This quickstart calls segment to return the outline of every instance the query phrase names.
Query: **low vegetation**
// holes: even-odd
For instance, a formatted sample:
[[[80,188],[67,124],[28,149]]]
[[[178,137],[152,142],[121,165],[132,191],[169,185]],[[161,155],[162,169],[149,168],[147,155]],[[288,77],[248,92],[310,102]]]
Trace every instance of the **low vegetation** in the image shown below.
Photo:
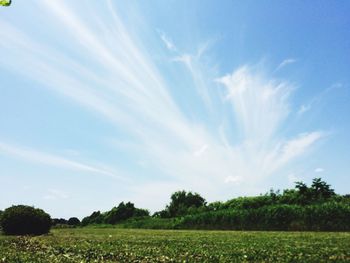
[[[56,218],[51,221],[51,225],[55,228],[71,228],[79,226],[97,225],[101,227],[108,225],[116,225],[120,228],[172,229],[206,229],[245,230],[275,230],[284,231],[288,230],[307,231],[350,231],[350,195],[339,195],[325,182],[316,177],[309,186],[302,182],[296,182],[294,189],[287,189],[282,192],[273,190],[263,195],[248,197],[239,197],[223,202],[207,203],[203,197],[197,193],[182,191],[175,192],[171,195],[170,202],[164,209],[155,213],[151,216],[148,210],[137,208],[132,202],[122,203],[106,212],[95,211],[89,216],[83,218],[81,222],[78,218],[74,217],[68,219]],[[16,206],[5,210],[2,216],[0,210],[0,220],[4,233],[11,234],[39,234],[46,233],[49,228],[47,224],[49,216],[42,216],[46,213],[41,210],[23,206]],[[30,214],[45,221],[44,230],[39,230],[32,219],[27,219]]]
[[[329,185],[320,179],[314,179],[310,187],[298,181],[294,189],[289,189],[282,192],[271,190],[268,194],[252,197],[241,197],[222,202],[207,203],[203,197],[196,193],[181,191],[173,193],[169,203],[164,210],[155,213],[151,216],[147,210],[137,208],[130,202],[122,203],[106,212],[95,211],[81,221],[75,217],[64,219],[52,219],[42,210],[26,206],[13,206],[0,213],[0,221],[4,235],[0,235],[0,262],[129,262],[350,262],[350,232],[339,232],[350,230],[350,199],[348,195],[337,195]],[[334,232],[309,232],[305,230],[330,231]],[[227,231],[228,230],[261,230],[257,231]],[[283,230],[304,230],[304,232],[285,231]],[[194,230],[196,229],[211,229],[212,231]],[[49,233],[50,226],[54,226]],[[226,231],[217,231],[224,228]]]
[[[0,236],[0,262],[34,262],[38,263],[51,262],[148,262],[304,262],[350,262],[350,233],[279,232],[206,231],[166,230],[135,230],[110,228],[98,228],[86,227],[84,228],[53,229],[50,235],[34,237],[12,237]]]
[[[106,213],[95,212],[90,216],[83,219],[83,225],[94,224],[118,224],[122,227],[131,228],[172,229],[215,229],[248,230],[275,230],[350,231],[350,195],[338,196],[330,186],[319,178],[315,178],[310,187],[302,182],[296,182],[295,189],[287,189],[282,192],[273,190],[263,195],[251,197],[239,197],[223,202],[206,203],[205,199],[197,193],[179,191],[172,194],[170,202],[164,210],[154,213],[152,217],[148,215],[147,210],[137,209],[131,204],[126,205],[122,203],[117,207]],[[110,214],[114,215],[115,220],[109,220]],[[129,207],[129,213],[121,212]],[[125,216],[115,216],[121,213]],[[144,211],[144,213],[136,212],[137,211]]]

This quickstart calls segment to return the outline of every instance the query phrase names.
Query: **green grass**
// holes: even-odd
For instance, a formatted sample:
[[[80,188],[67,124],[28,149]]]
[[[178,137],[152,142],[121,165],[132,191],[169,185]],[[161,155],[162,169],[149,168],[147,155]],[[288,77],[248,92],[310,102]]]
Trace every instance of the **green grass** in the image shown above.
[[[49,235],[36,237],[14,237],[0,236],[0,262],[101,262],[350,262],[350,233],[298,232],[251,232],[229,231],[193,231],[171,230],[140,230],[109,228],[77,228],[75,229],[53,229]]]

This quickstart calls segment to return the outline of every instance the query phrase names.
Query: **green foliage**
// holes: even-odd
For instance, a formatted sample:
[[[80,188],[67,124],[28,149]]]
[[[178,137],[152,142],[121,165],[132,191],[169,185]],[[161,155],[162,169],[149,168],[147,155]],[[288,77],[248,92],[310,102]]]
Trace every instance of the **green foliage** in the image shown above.
[[[330,185],[325,182],[320,178],[317,178],[313,179],[311,187],[308,187],[305,183],[301,182],[296,182],[296,191],[288,193],[292,197],[293,193],[294,195],[294,202],[304,205],[319,202],[323,202],[335,196],[335,194],[334,190],[330,188]]]
[[[1,224],[2,220],[2,216],[3,212],[4,211],[0,210],[0,232],[1,230],[2,226],[1,228],[2,222]]]
[[[334,202],[328,202],[321,204],[315,204],[306,206],[281,204],[277,205],[264,206],[256,209],[224,209],[216,211],[211,211],[199,214],[185,216],[181,222],[177,227],[182,228],[209,229],[224,229],[247,230],[307,230],[330,231],[350,231],[350,205]]]
[[[103,223],[103,220],[104,218],[100,211],[94,211],[90,216],[83,218],[82,223],[81,221],[82,226],[85,226],[91,224],[99,224]]]
[[[119,222],[123,221],[129,218],[137,216],[144,216],[149,214],[143,211],[146,211],[144,210],[143,210],[135,208],[134,204],[130,202],[128,202],[124,204],[124,202],[122,202],[117,206],[119,207],[115,207],[104,215],[104,219],[103,222],[109,224],[115,224]]]
[[[189,207],[185,201],[188,194],[184,191],[177,192],[172,195],[170,205],[165,210],[155,213],[154,217],[169,218],[179,218],[174,228],[207,229],[226,229],[249,230],[310,230],[335,231],[350,230],[349,214],[350,208],[350,196],[337,196],[332,188],[320,178],[314,178],[310,187],[302,182],[296,182],[295,189],[287,189],[282,192],[270,190],[271,191],[263,195],[251,197],[240,197],[229,200],[225,202],[216,202],[206,205],[204,199],[195,206]],[[141,227],[148,227],[140,223],[134,226],[142,225]]]
[[[0,0],[0,6],[10,6],[12,1],[10,0]]]
[[[180,223],[181,219],[177,218],[157,218],[147,217],[145,218],[132,218],[128,220],[127,220],[120,225],[123,228],[129,228],[136,229],[134,228],[149,229],[176,229]]]
[[[197,193],[188,192],[184,191],[177,191],[171,195],[171,201],[169,205],[167,205],[166,209],[155,214],[154,216],[163,218],[172,217],[183,216],[183,215],[201,212],[204,207],[205,207],[206,203],[205,199],[202,197]]]
[[[106,213],[95,212],[81,221],[83,226],[94,224],[120,224],[120,227],[139,228],[184,229],[225,229],[248,230],[306,230],[337,231],[350,230],[350,196],[337,196],[331,186],[319,178],[315,178],[310,187],[302,182],[296,182],[295,189],[287,189],[282,192],[271,190],[267,194],[250,197],[239,197],[223,202],[215,202],[207,205],[205,199],[196,193],[181,191],[176,192],[171,195],[171,200],[164,210],[154,213],[153,217],[149,217],[149,211],[137,208],[131,203],[121,203]]]
[[[253,209],[262,207],[267,205],[271,205],[274,203],[272,199],[269,195],[260,195],[262,196],[250,197],[239,197],[228,201],[223,205],[222,205],[221,209]]]
[[[64,225],[67,224],[67,220],[62,218],[53,218],[52,221],[52,226],[60,225]]]
[[[79,219],[75,217],[72,217],[68,219],[67,224],[71,226],[76,226],[80,225],[80,221]]]
[[[0,236],[0,262],[36,262],[40,263],[49,262],[63,262],[67,263],[84,262],[206,262],[296,262],[301,263],[321,262],[350,262],[350,233],[281,232],[207,231],[199,231],[143,230],[121,229],[108,228],[95,228],[91,227],[64,229],[52,229],[52,235],[37,237],[10,237]]]
[[[121,222],[130,218],[139,217],[147,217],[149,216],[149,212],[148,210],[136,208],[133,203],[129,202],[126,203],[122,202],[116,207],[113,207],[111,210],[104,213],[99,212],[101,211],[94,212],[89,216],[84,218],[81,223],[82,227],[90,224],[116,224]]]
[[[51,219],[49,215],[40,209],[36,209],[33,207],[21,205],[10,207],[4,210],[2,217],[1,223],[2,229],[5,234],[12,235],[39,235],[48,233],[50,229],[51,225]]]

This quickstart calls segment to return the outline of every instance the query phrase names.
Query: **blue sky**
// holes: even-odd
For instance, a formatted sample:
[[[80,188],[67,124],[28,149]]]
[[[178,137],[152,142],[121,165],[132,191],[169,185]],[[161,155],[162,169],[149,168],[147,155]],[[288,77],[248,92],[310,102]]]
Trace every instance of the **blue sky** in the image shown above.
[[[315,177],[321,177],[331,184],[338,193],[348,193],[350,152],[350,103],[350,79],[349,74],[350,62],[350,4],[346,1],[294,1],[290,3],[279,1],[39,1],[13,0],[11,7],[0,7],[0,210],[14,204],[27,204],[42,208],[55,217],[85,216],[96,210],[105,211],[122,201],[132,201],[139,207],[149,208],[152,212],[164,208],[172,192],[183,189],[199,192],[209,201],[223,200],[242,195],[254,195],[267,192],[271,187],[282,189],[292,187],[294,181],[302,180],[308,183]]]

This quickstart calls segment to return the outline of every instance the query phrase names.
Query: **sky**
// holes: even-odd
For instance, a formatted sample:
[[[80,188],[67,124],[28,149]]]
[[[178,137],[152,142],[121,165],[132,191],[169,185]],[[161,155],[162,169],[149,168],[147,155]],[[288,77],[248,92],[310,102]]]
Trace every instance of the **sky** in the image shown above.
[[[0,211],[14,204],[24,204],[42,208],[53,217],[84,217],[97,210],[106,211],[124,201],[134,202],[135,206],[155,212],[164,208],[174,191],[183,190],[198,192],[210,202],[265,193],[272,189],[292,188],[295,181],[311,182],[313,177],[321,177],[340,194],[349,193],[350,177],[350,73],[350,2],[346,1],[170,1],[123,1],[13,0],[11,6],[0,8]]]

